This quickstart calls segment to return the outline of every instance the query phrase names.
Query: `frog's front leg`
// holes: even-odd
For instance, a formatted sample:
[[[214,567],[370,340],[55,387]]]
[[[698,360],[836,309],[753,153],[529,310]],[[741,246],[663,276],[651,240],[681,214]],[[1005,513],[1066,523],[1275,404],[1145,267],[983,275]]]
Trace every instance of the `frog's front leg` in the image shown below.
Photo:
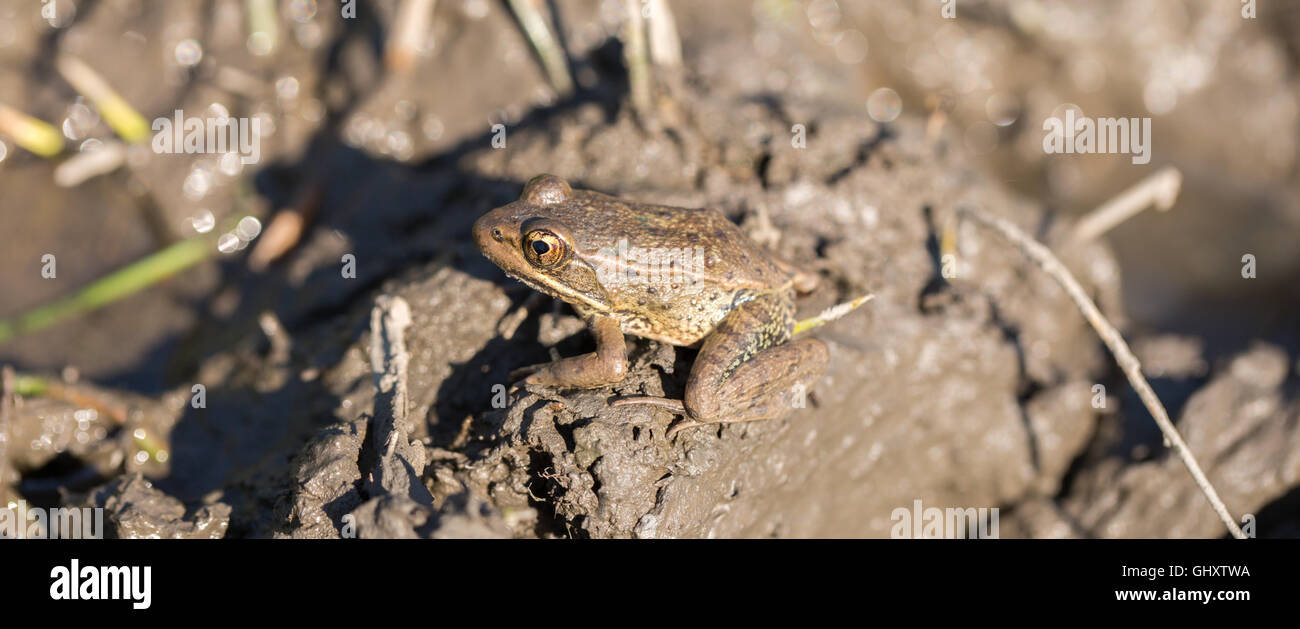
[[[522,381],[526,384],[567,388],[595,388],[621,381],[627,374],[626,344],[620,324],[616,319],[599,315],[592,315],[587,323],[595,338],[597,347],[595,352],[567,358],[552,362],[523,368],[512,373],[512,377],[521,372],[530,374]]]
[[[795,398],[803,396],[808,388],[825,370],[829,357],[828,347],[818,339],[806,338],[789,341],[794,325],[792,299],[786,294],[768,294],[756,298],[737,307],[705,338],[689,377],[682,402],[652,397],[624,398],[616,404],[645,404],[663,407],[686,415],[686,420],[670,429],[670,436],[686,428],[712,423],[742,422],[781,417],[792,409]]]

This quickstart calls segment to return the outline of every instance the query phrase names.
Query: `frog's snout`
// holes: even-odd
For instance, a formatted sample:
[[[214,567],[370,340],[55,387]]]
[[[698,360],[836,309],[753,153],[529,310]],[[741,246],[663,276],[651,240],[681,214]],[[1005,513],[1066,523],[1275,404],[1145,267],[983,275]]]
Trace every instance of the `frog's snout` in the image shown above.
[[[506,239],[506,228],[498,211],[494,210],[480,217],[473,225],[472,232],[476,245],[483,251],[500,244]]]
[[[515,210],[508,205],[491,211],[477,219],[472,228],[473,239],[482,254],[496,265],[509,273],[525,264],[519,252],[518,240],[520,218]]]

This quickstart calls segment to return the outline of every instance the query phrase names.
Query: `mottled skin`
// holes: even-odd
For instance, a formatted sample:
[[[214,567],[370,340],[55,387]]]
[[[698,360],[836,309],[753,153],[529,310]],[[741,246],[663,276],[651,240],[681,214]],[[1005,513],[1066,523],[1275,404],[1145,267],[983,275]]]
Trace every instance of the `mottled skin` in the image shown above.
[[[474,238],[484,255],[510,275],[537,290],[570,303],[586,321],[597,341],[596,352],[529,368],[524,383],[547,386],[593,388],[618,382],[627,374],[624,332],[680,346],[701,346],[681,401],[646,396],[619,399],[615,404],[648,404],[668,408],[688,417],[672,431],[707,423],[749,421],[782,416],[824,370],[829,356],[825,344],[810,338],[793,339],[795,293],[812,290],[817,277],[797,271],[769,254],[718,212],[637,203],[590,191],[575,190],[559,177],[541,175],[528,182],[521,199],[483,215],[473,227]],[[687,253],[658,265],[627,251],[638,249]]]

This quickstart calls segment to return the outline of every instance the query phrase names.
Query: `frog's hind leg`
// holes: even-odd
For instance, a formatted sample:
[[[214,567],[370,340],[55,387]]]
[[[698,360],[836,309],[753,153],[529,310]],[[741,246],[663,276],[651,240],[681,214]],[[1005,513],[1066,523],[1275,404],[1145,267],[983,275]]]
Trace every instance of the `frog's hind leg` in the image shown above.
[[[807,391],[824,372],[829,359],[828,347],[821,341],[811,337],[798,339],[768,349],[740,365],[732,375],[722,382],[701,380],[694,389],[688,384],[684,405],[691,417],[702,423],[718,422],[729,423],[779,418],[787,414],[806,398]]]
[[[807,337],[789,340],[793,325],[793,307],[772,294],[744,304],[728,315],[705,341],[689,378],[683,402],[690,418],[701,423],[732,423],[783,417],[804,399],[809,386],[825,371],[829,358],[828,347],[819,340]]]
[[[734,423],[782,417],[806,396],[807,389],[825,370],[830,355],[826,345],[813,337],[789,341],[793,327],[793,305],[788,295],[770,294],[758,297],[734,309],[704,341],[687,382],[684,400],[677,406],[676,401],[659,398],[634,398],[621,400],[621,404],[650,404],[685,414],[687,419],[672,428],[670,436],[684,429],[711,423]]]

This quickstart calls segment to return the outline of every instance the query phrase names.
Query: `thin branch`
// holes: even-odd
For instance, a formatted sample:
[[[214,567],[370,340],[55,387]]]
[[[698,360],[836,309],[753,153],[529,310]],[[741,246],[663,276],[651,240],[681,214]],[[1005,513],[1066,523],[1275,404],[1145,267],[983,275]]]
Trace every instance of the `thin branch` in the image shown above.
[[[399,6],[386,46],[385,55],[385,63],[390,70],[398,72],[407,72],[413,68],[424,40],[427,36],[437,0],[404,0]]]
[[[669,68],[679,68],[682,63],[681,42],[677,31],[675,19],[666,0],[650,0],[648,25],[650,54],[652,62],[657,66]]]
[[[129,420],[129,408],[120,401],[95,388],[75,383],[66,383],[54,378],[22,373],[13,373],[9,391],[16,397],[40,397],[64,402],[79,407],[91,408],[101,415],[120,425],[125,425]]]
[[[1171,445],[1218,516],[1237,539],[1245,539],[1244,534],[1229,512],[1170,419],[1164,407],[1143,375],[1140,363],[1120,334],[1107,320],[1066,267],[1043,245],[1006,220],[990,215],[971,207],[958,207],[957,213],[997,232],[1028,257],[1062,286],[1113,354],[1117,362],[1164,434],[1167,442]]]
[[[313,222],[318,212],[324,193],[324,185],[320,179],[314,179],[301,190],[292,204],[276,212],[248,257],[247,263],[250,270],[259,273],[263,271],[299,244],[309,224]]]
[[[798,322],[792,334],[796,335],[838,319],[848,314],[863,304],[873,299],[874,294],[867,294],[849,301],[834,305],[824,310],[817,315]]]
[[[275,0],[246,0],[246,7],[249,36],[248,45],[249,51],[258,56],[269,55],[277,50],[279,42],[279,16]]]
[[[189,238],[168,246],[95,280],[72,295],[41,305],[12,319],[0,319],[0,344],[16,336],[48,327],[70,318],[77,317],[150,287],[215,255],[217,251],[215,244],[217,234],[236,223],[236,216],[222,223],[222,230]]]
[[[1077,243],[1088,242],[1103,234],[1119,224],[1150,206],[1154,206],[1158,211],[1168,211],[1176,200],[1181,187],[1182,177],[1181,172],[1173,166],[1167,166],[1126,190],[1114,198],[1095,209],[1079,221],[1071,236],[1072,240]]]
[[[546,20],[534,0],[509,0],[509,4],[523,29],[526,36],[541,60],[552,86],[558,96],[563,97],[573,92],[573,81],[569,72],[565,53],[547,25]]]
[[[126,145],[118,141],[110,139],[97,149],[75,153],[59,164],[54,171],[54,182],[61,187],[74,187],[91,178],[112,172],[126,163]]]
[[[643,120],[649,116],[651,108],[651,88],[645,25],[639,0],[625,0],[625,30],[623,40],[624,56],[629,78],[629,88],[634,109]]]
[[[64,148],[63,138],[55,127],[43,121],[0,103],[0,133],[9,136],[21,147],[43,157],[50,158],[59,154]]]
[[[94,103],[102,118],[121,138],[129,143],[140,143],[149,137],[151,126],[139,112],[133,107],[98,73],[81,59],[62,53],[56,59],[55,63],[57,71],[78,92]]]

